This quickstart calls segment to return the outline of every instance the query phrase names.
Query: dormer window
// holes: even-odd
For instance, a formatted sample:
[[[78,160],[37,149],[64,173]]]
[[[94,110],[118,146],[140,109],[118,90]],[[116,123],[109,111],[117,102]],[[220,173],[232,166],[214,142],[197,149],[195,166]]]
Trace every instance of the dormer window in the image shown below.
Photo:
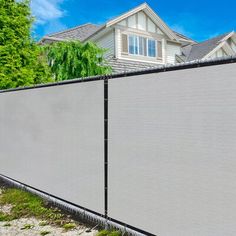
[[[135,35],[129,35],[128,38],[128,53],[132,55],[136,55],[152,57],[157,57],[157,41],[153,39],[148,38]]]
[[[133,34],[121,34],[121,54],[126,57],[130,57],[137,56],[137,60],[139,55],[141,60],[145,59],[142,57],[147,57],[147,59],[152,60],[162,60],[162,42],[152,38]]]

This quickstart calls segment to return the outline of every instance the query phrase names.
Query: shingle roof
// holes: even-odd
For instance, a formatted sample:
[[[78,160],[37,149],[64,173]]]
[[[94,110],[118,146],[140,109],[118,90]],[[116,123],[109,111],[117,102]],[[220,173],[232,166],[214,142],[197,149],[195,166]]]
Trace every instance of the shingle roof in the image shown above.
[[[74,39],[82,41],[86,40],[86,39],[94,34],[108,24],[108,23],[112,21],[112,20],[111,20],[100,26],[89,23],[82,25],[63,31],[49,35],[47,35],[43,38],[47,38],[45,39],[50,40],[49,38],[52,37],[55,39],[57,38],[59,39],[63,39],[67,40]],[[184,40],[192,42],[194,42],[193,40],[187,37],[186,36],[172,30],[167,27],[165,28],[168,28],[169,34],[170,34],[176,39]],[[118,18],[123,16],[130,12],[135,10],[139,11],[142,7],[144,11],[146,8],[150,10],[150,11],[154,11],[147,5],[149,4],[145,3],[131,10],[126,13],[114,18],[113,20]],[[163,24],[165,24],[164,21]]]
[[[68,40],[73,39],[83,41],[87,39],[89,37],[94,34],[98,31],[104,27],[104,25],[96,25],[89,23],[85,23],[87,24],[82,25],[59,32],[48,35],[47,34],[44,38],[49,40],[51,37],[54,41],[58,39],[66,39]],[[184,35],[177,32],[173,31],[177,36],[180,39],[184,39],[192,42],[196,42]]]
[[[216,46],[220,44],[221,40],[225,38],[229,33],[227,33],[222,35],[221,35],[198,44],[189,45],[182,48],[183,55],[186,57],[186,61],[190,61],[197,60],[201,59],[213,50]]]
[[[52,34],[47,36],[48,38],[53,37],[51,38],[66,39],[73,39],[83,41],[88,37],[93,34],[101,28],[102,26],[95,25],[90,23],[86,23],[88,24],[81,25],[67,30]]]
[[[194,43],[195,43],[197,42],[192,39],[182,34],[175,31],[173,31],[178,37],[180,40],[182,39],[193,42]]]
[[[150,69],[157,68],[161,66],[163,66],[155,63],[138,61],[127,60],[123,59],[118,59],[113,57],[108,59],[108,63],[112,68],[113,73],[120,73],[133,71],[145,69]]]

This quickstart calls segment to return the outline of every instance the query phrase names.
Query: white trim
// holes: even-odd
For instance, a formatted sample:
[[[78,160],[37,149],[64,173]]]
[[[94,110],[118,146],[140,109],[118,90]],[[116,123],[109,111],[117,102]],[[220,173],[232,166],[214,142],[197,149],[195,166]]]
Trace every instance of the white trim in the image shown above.
[[[106,23],[106,27],[109,27],[131,16],[143,10],[151,19],[169,38],[178,42],[179,42],[179,40],[177,36],[164,22],[148,5],[149,4],[145,3],[139,6],[120,16],[114,19],[109,21]]]
[[[236,33],[234,31],[234,33],[231,38],[231,39],[236,46]]]
[[[156,50],[155,54],[155,58],[160,58],[158,52],[158,42],[159,41],[155,40],[155,52]]]
[[[230,56],[235,55],[235,52],[234,51],[228,43],[229,42],[226,42],[223,47],[222,47],[225,52]]]
[[[227,52],[225,53],[228,53],[230,55],[234,55],[235,53],[232,48],[228,45],[227,40],[235,34],[236,33],[232,32],[229,34],[221,40],[220,41],[221,43],[217,46],[210,52],[202,58],[203,60],[208,58],[212,56],[213,55],[221,48],[225,48]]]
[[[149,16],[148,18],[147,14],[145,14],[146,22],[146,31],[149,31],[148,27],[149,29],[148,24]]]
[[[162,31],[172,40],[174,40],[178,42],[179,42],[179,40],[177,36],[164,22],[147,4],[146,10],[145,8],[144,10],[146,13],[160,29]]]
[[[157,60],[145,60],[141,59],[129,58],[122,56],[121,55],[120,59],[125,60],[131,61],[142,62],[153,64],[164,65],[164,64],[160,58],[159,62],[158,60],[159,59],[155,58]]]
[[[115,28],[119,28],[122,32],[124,34],[129,34],[131,33],[139,35],[144,37],[148,37],[153,38],[159,41],[161,41],[163,38],[167,40],[165,41],[171,42],[173,44],[177,45],[181,47],[181,43],[179,42],[174,41],[169,39],[165,35],[161,34],[154,33],[145,31],[132,28],[128,28],[118,25],[116,25]]]
[[[162,59],[164,64],[166,64],[167,60],[167,54],[166,56],[167,48],[167,44],[166,39],[163,38],[162,41]]]
[[[221,40],[220,42],[222,42],[226,41],[236,33],[233,31],[230,33]]]
[[[160,57],[158,57],[158,47],[157,42],[161,42],[161,41],[154,38],[150,37],[141,36],[136,34],[132,34],[128,33],[127,35],[126,33],[128,40],[127,39],[128,45],[128,52],[127,56],[143,57],[148,58],[154,60],[163,59]],[[138,54],[134,54],[130,53],[129,48],[129,37],[132,36],[136,36],[137,38],[137,44]],[[140,53],[139,42],[139,38],[141,37],[146,39],[146,55],[141,55]],[[148,55],[148,40],[151,40],[155,42],[155,56],[153,57]]]
[[[217,51],[224,46],[225,42],[223,42],[221,43],[210,52],[202,58],[204,60],[210,57],[215,53],[217,52],[215,51]]]
[[[230,46],[234,52],[235,54],[236,52],[236,43],[233,38],[232,36],[231,41],[231,45]]]
[[[69,39],[63,39],[54,37],[46,36],[42,38],[39,42],[39,43],[43,43],[45,40],[58,41],[58,42],[69,41]]]
[[[234,38],[233,37],[229,38],[231,39],[231,44],[232,44],[236,45],[236,42]],[[231,46],[231,45],[230,44],[230,46]]]
[[[121,53],[119,49],[119,40],[118,40],[120,36],[120,29],[115,28],[114,31],[115,29],[114,39],[115,37],[115,57],[118,58],[119,58]]]
[[[120,28],[118,29],[122,30],[122,32],[126,34],[128,33],[132,33],[145,36],[149,37],[158,38],[161,40],[161,39],[166,37],[164,36],[166,35],[160,34],[155,33],[142,30],[134,28],[130,28],[121,26],[120,25],[116,25],[115,28]],[[176,41],[172,41],[172,42],[177,43]],[[181,45],[180,42],[179,45]]]
[[[190,40],[186,39],[185,39],[179,36],[179,41],[182,42],[187,42],[192,44],[196,44],[197,42],[193,40],[189,39]]]
[[[114,19],[109,21],[106,23],[106,27],[108,27],[117,23],[127,18],[132,15],[133,15],[139,11],[144,10],[142,9],[146,8],[147,4],[145,3],[144,3],[139,6],[129,11]]]

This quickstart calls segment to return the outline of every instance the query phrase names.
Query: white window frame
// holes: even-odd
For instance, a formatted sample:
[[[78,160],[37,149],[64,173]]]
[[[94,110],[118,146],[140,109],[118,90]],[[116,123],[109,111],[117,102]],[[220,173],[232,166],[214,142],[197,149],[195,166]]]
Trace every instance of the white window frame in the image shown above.
[[[145,57],[153,59],[157,59],[158,57],[158,41],[155,39],[150,37],[134,34],[127,34],[128,38],[128,55],[131,56],[141,57]],[[134,54],[130,53],[130,36],[137,37],[138,40],[137,41],[138,54]],[[146,55],[140,55],[139,40],[140,36],[141,37],[146,39]],[[148,49],[148,40],[156,41],[155,42],[155,56],[153,57],[154,56],[149,56]]]

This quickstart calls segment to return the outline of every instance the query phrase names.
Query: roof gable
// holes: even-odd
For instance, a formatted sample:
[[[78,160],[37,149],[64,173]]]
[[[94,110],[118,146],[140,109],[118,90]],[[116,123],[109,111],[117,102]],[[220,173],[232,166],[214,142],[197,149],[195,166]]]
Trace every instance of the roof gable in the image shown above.
[[[171,40],[179,41],[179,39],[177,36],[164,22],[149,6],[147,3],[145,3],[115,18],[107,22],[105,25],[108,27],[112,26],[138,13],[143,11],[152,21],[155,24],[159,27],[160,31],[161,32],[165,33]]]
[[[234,31],[227,34],[225,34],[223,38],[219,40],[219,41],[216,47],[206,55],[203,59],[206,59],[210,57],[219,50],[221,49],[227,53],[227,55],[235,55],[235,51],[231,47],[231,45],[229,45],[229,39],[235,37],[235,32]]]
[[[205,57],[215,49],[220,43],[224,42],[224,39],[230,34],[228,33],[227,33],[203,42],[201,43],[196,44],[189,46],[188,46],[185,48],[184,46],[182,50],[185,55],[187,59],[187,61],[191,61],[203,59]]]
[[[83,42],[88,40],[94,37],[101,37],[105,33],[110,30],[110,26],[119,22],[135,14],[135,13],[144,12],[148,17],[151,22],[157,26],[156,32],[160,34],[165,34],[168,38],[177,42],[186,43],[195,43],[192,40],[171,30],[161,19],[148,5],[145,3],[115,18],[100,26],[89,23],[82,25],[63,31],[49,35],[44,36],[40,42],[43,43],[47,41],[56,41],[75,40],[79,40]]]
[[[162,30],[151,20],[149,16],[148,17],[144,11],[139,11],[139,12],[132,15],[117,23],[115,24],[117,25],[135,29],[147,31],[151,33],[153,33],[164,34]]]

